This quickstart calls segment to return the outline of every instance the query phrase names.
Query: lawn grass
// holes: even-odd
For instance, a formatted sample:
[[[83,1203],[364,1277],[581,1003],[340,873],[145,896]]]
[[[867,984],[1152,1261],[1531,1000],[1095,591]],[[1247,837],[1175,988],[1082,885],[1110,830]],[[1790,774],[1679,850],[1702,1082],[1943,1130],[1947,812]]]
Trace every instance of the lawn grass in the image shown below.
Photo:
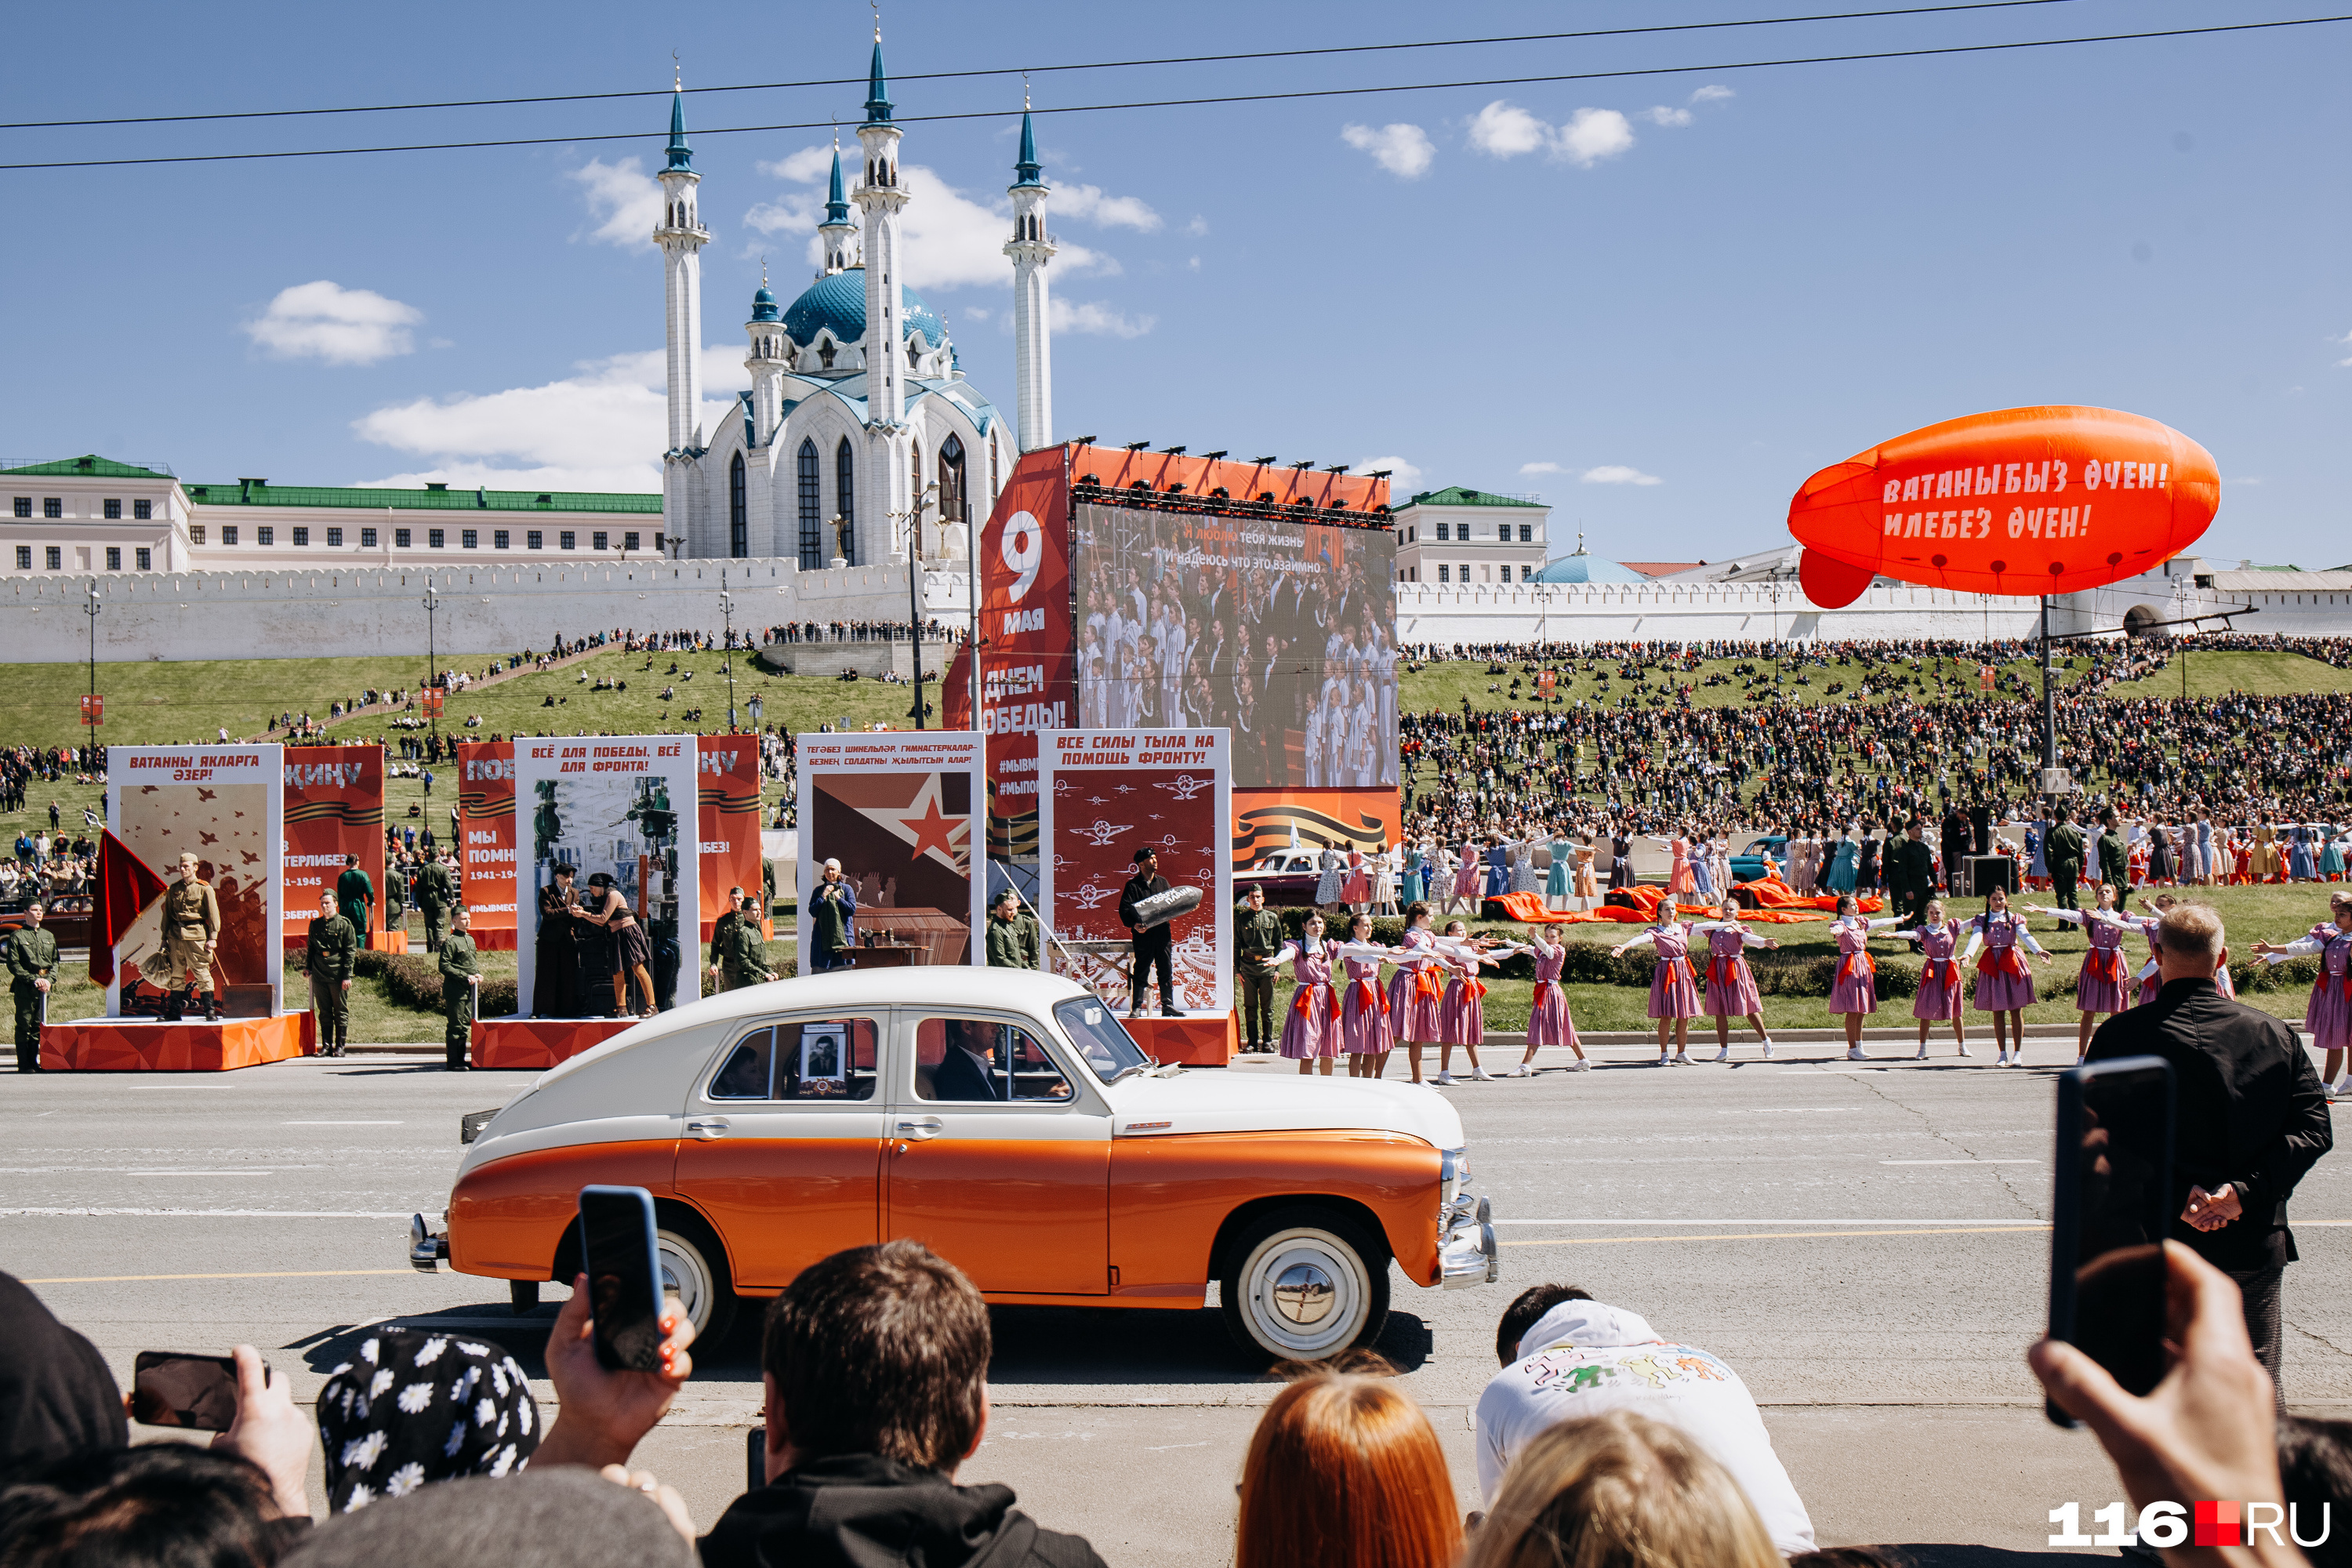
[[[2241,693],[2269,696],[2310,693],[2352,693],[2352,673],[2298,654],[2284,652],[2226,651],[2183,654],[2176,649],[2169,666],[2135,681],[2118,683],[2109,689],[2109,695],[2118,698],[2180,698],[2185,664],[2187,695],[2195,700]]]
[[[1769,689],[1772,672],[1769,660],[1704,659],[1692,672],[1652,672],[1646,683],[1617,679],[1615,662],[1595,658],[1593,674],[1563,664],[1552,695],[1567,699],[1560,706],[1572,707],[1579,699],[1612,701],[1626,695],[1673,697],[1679,685],[1692,685],[1691,702],[1698,707],[1743,706],[1754,693],[1742,688],[1747,678],[1734,673],[1735,664],[1757,664]],[[1490,674],[1486,661],[1465,660],[1432,663],[1420,670],[1406,668],[1400,675],[1400,706],[1405,712],[1437,709],[1458,712],[1466,696],[1474,710],[1536,707],[1534,679],[1525,672],[1526,660],[1508,663],[1503,675]],[[1892,670],[1872,669],[1873,703],[1895,698],[1976,700],[1981,695],[1977,660],[1932,658],[1902,668],[1905,683],[1900,690],[1892,689]],[[1852,702],[1864,672],[1859,666],[1832,664],[1783,668],[1779,690],[1795,703]],[[2018,679],[2039,684],[2031,658],[1997,666],[2004,694],[2013,700]],[[2063,682],[2078,679],[2092,666],[2087,656],[2066,657],[2062,650],[2058,662]],[[1709,687],[1705,683],[1714,674],[1727,677],[1726,683]],[[2219,660],[2250,656],[2215,653],[2205,658]],[[1846,689],[1832,696],[1825,688],[1840,681]],[[1520,682],[1518,695],[1511,694],[1514,677]]]

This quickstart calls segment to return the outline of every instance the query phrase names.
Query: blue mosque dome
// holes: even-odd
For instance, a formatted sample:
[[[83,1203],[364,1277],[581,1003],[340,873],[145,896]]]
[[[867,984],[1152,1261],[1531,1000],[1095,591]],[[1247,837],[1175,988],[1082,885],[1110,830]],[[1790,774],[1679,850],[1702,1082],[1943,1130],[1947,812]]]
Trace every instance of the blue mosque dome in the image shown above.
[[[756,322],[772,322],[779,320],[779,308],[774,295],[763,282],[753,296],[751,320]]]
[[[863,341],[866,330],[866,286],[864,268],[855,267],[818,279],[793,302],[782,317],[788,336],[797,344],[812,343],[822,331],[829,331],[837,342],[852,345]],[[911,289],[901,287],[905,334],[910,338],[919,330],[929,346],[937,348],[946,338],[945,326]]]
[[[1637,584],[1651,581],[1642,574],[1615,562],[1586,553],[1582,549],[1580,537],[1578,552],[1553,560],[1535,574],[1535,581],[1544,584]]]

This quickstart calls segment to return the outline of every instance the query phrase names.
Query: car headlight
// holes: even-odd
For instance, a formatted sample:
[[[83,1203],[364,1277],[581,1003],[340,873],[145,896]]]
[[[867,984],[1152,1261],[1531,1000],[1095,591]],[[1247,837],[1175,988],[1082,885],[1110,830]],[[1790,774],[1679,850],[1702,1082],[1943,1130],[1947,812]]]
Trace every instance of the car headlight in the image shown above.
[[[1466,1188],[1470,1174],[1469,1163],[1466,1148],[1443,1151],[1441,1169],[1441,1209],[1449,1209]]]

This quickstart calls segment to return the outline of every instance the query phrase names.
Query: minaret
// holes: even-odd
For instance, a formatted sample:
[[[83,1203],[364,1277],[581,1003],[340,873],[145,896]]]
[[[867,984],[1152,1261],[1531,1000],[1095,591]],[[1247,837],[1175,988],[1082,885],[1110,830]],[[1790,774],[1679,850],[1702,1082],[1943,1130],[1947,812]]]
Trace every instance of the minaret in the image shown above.
[[[1053,427],[1047,262],[1056,252],[1045,227],[1045,205],[1050,188],[1042,181],[1026,92],[1015,183],[1008,189],[1013,205],[1013,234],[1003,248],[1014,265],[1013,308],[1016,358],[1016,431],[1020,450],[1028,451],[1053,445]]]
[[[824,221],[817,227],[824,253],[823,276],[839,273],[851,266],[851,243],[856,228],[849,219],[849,207],[844,193],[838,141],[836,131]]]
[[[751,320],[746,325],[750,352],[745,363],[752,382],[752,446],[765,449],[774,438],[781,416],[782,382],[788,365],[784,336],[776,299],[769,288],[763,258],[761,285],[753,296]]]
[[[878,19],[871,63],[866,121],[856,129],[865,159],[864,179],[854,194],[861,213],[866,317],[863,346],[868,433],[865,470],[859,477],[858,501],[870,518],[880,523],[886,514],[909,515],[916,506],[903,419],[906,403],[899,215],[908,199],[899,185],[898,156],[900,132],[892,124]],[[906,541],[874,530],[859,530],[867,560],[905,552]]]
[[[689,467],[699,455],[699,251],[710,236],[698,224],[696,189],[700,178],[693,170],[683,121],[682,81],[674,80],[673,109],[667,165],[657,175],[664,191],[665,216],[653,235],[665,257],[666,363],[668,419],[664,485],[664,532],[689,540],[688,550],[698,549],[689,499]]]

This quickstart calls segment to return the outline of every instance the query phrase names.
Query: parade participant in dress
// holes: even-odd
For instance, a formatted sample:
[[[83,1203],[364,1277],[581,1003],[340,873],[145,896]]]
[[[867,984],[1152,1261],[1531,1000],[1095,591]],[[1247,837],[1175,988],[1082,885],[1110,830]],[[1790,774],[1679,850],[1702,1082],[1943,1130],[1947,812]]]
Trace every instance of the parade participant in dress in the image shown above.
[[[1335,958],[1343,967],[1339,1025],[1340,1049],[1349,1057],[1349,1076],[1358,1076],[1358,1063],[1384,1057],[1393,1045],[1391,1000],[1380,984],[1379,973],[1383,962],[1397,956],[1397,950],[1370,942],[1372,921],[1369,913],[1358,912],[1349,921],[1349,940],[1336,950]],[[1322,1070],[1328,1074],[1328,1058],[1325,1058]]]
[[[1825,889],[1833,894],[1842,895],[1853,893],[1856,889],[1859,848],[1851,828],[1842,827],[1831,858]]]
[[[1596,850],[1590,841],[1577,845],[1574,849],[1573,892],[1581,908],[1591,908],[1600,898],[1597,874],[1595,868]]]
[[[1997,888],[1988,895],[1985,911],[1965,922],[1970,936],[1962,963],[1984,951],[1977,967],[1974,1008],[1992,1014],[1998,1051],[1996,1066],[2022,1066],[2022,1010],[2034,1001],[2033,981],[2019,948],[2047,960],[2050,955],[2032,936],[2024,916],[2009,910],[2005,890]]]
[[[1522,949],[1518,944],[1491,942],[1486,938],[1470,939],[1465,921],[1451,921],[1435,946],[1445,958],[1448,978],[1440,1010],[1440,1064],[1432,1084],[1449,1087],[1457,1081],[1450,1070],[1451,1053],[1457,1045],[1466,1050],[1470,1079],[1490,1082],[1494,1077],[1482,1067],[1477,1054],[1484,1038],[1483,999],[1486,987],[1476,973],[1481,966],[1496,966]]]
[[[1693,933],[1706,935],[1709,954],[1703,1009],[1714,1019],[1718,1043],[1717,1063],[1729,1058],[1729,1020],[1735,1016],[1746,1018],[1760,1040],[1764,1059],[1770,1059],[1774,1045],[1762,1019],[1760,993],[1743,951],[1746,947],[1778,949],[1778,940],[1757,935],[1739,922],[1737,904],[1727,890],[1719,899],[1717,920],[1693,925]]]
[[[1828,1011],[1843,1016],[1850,1061],[1867,1059],[1860,1043],[1864,1018],[1877,1010],[1874,961],[1865,946],[1873,932],[1902,924],[1900,918],[1892,916],[1865,921],[1860,913],[1857,900],[1850,895],[1840,898],[1831,931],[1840,956]]]
[[[1550,861],[1546,877],[1545,889],[1546,909],[1565,908],[1571,889],[1571,868],[1575,864],[1577,847],[1563,836],[1555,837],[1549,844]]]
[[[2138,928],[2136,921],[2117,909],[2117,889],[2104,881],[2096,889],[2096,908],[2087,910],[2065,910],[2032,905],[2021,906],[2031,912],[2040,912],[2084,928],[2089,942],[2075,984],[2079,1015],[2078,1063],[2086,1053],[2098,1015],[2116,1015],[2131,1005],[2122,946],[2126,936]]]
[[[2159,917],[2178,901],[2168,892],[2141,900],[2142,914],[2123,913],[2124,923],[2146,937],[2148,946],[2147,958],[2132,983],[2137,986],[2137,1005],[2144,1005],[2155,1001],[2162,984],[2158,956]],[[2227,998],[2235,999],[2234,984],[2227,962],[2216,965],[2213,980],[2217,992]]]
[[[1929,1031],[1936,1021],[1950,1023],[1958,1056],[1970,1057],[1965,1036],[1962,978],[1955,956],[1966,930],[1962,922],[1948,918],[1943,900],[1930,900],[1925,922],[1916,928],[1894,931],[1890,934],[1919,943],[1925,960],[1911,1014],[1918,1023],[1919,1041],[1916,1060],[1927,1058]]]
[[[2311,955],[2320,958],[2320,972],[2306,1005],[2305,1026],[2324,1056],[2323,1077],[2331,1095],[2352,1091],[2352,1077],[2338,1079],[2348,1049],[2352,1049],[2352,893],[2337,892],[2330,894],[2331,922],[2315,925],[2306,935],[2285,944],[2254,943],[2254,952],[2273,965],[2292,956]]]
[[[1688,1020],[1699,1013],[1699,1001],[1690,956],[1691,928],[1676,918],[1675,899],[1666,896],[1658,901],[1656,923],[1611,951],[1621,955],[1637,945],[1653,945],[1657,956],[1650,990],[1649,1016],[1655,1020],[1661,1054],[1656,1066],[1692,1065],[1687,1054]],[[1669,1032],[1675,1038],[1670,1060],[1667,1046]]]
[[[1632,858],[1633,839],[1621,825],[1612,829],[1611,843],[1612,856],[1609,886],[1611,891],[1628,889],[1633,886],[1635,879]]]
[[[1466,842],[1462,845],[1454,876],[1442,912],[1449,914],[1458,906],[1466,908],[1475,913],[1479,907],[1485,879],[1484,853],[1476,842]]]
[[[1406,925],[1389,989],[1389,1044],[1406,1044],[1412,1081],[1421,1081],[1422,1049],[1440,1038],[1440,1013],[1444,992],[1441,956],[1436,950],[1432,910],[1425,901],[1416,901],[1406,908]],[[1377,1057],[1350,1060],[1351,1075],[1372,1078],[1383,1076],[1386,1052]]]
[[[1696,884],[1691,867],[1689,840],[1685,830],[1669,837],[1652,835],[1652,841],[1664,847],[1670,855],[1671,862],[1665,891],[1670,898],[1696,890]]]
[[[1301,941],[1287,942],[1276,952],[1275,963],[1290,962],[1296,984],[1286,1016],[1278,1051],[1282,1057],[1298,1061],[1302,1076],[1313,1070],[1318,1060],[1326,1075],[1339,1048],[1337,993],[1332,982],[1333,953],[1323,939],[1325,924],[1319,911],[1307,916]]]
[[[1535,977],[1531,998],[1527,1044],[1522,1061],[1502,1077],[1528,1078],[1538,1070],[1532,1066],[1538,1050],[1545,1047],[1567,1046],[1575,1054],[1571,1071],[1589,1071],[1591,1064],[1583,1052],[1560,978],[1567,952],[1567,942],[1551,943],[1540,930],[1530,931],[1528,946],[1533,957]]]

